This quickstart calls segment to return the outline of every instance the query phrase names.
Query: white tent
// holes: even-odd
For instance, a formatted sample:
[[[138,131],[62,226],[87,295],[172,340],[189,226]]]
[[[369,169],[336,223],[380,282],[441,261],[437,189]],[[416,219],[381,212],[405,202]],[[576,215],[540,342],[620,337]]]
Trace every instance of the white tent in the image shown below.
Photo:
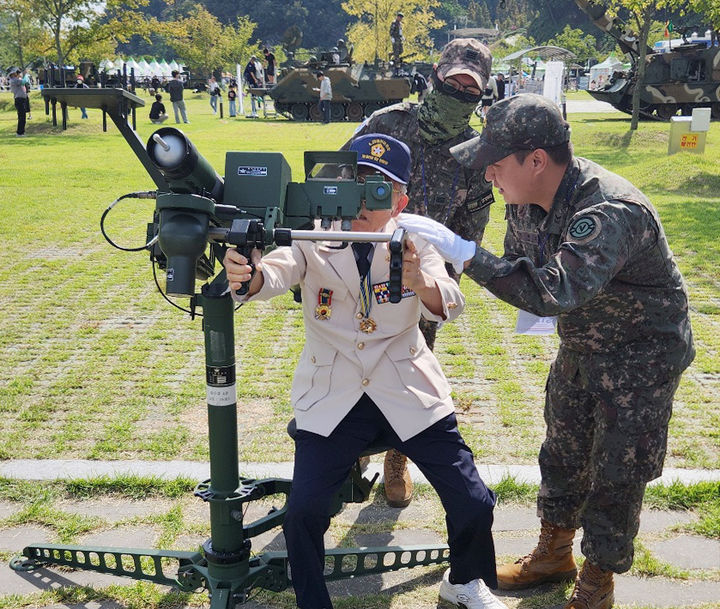
[[[178,72],[181,68],[181,67],[176,60],[172,60],[169,64],[171,70],[178,70]]]
[[[152,72],[150,64],[146,60],[142,59],[138,64],[139,68],[139,74],[135,74],[141,77],[148,77],[152,76]]]
[[[153,60],[150,64],[151,74],[154,75],[161,76],[162,74],[162,69],[160,65],[157,61],[158,60]]]
[[[589,83],[595,82],[597,86],[607,83],[614,72],[623,69],[623,63],[616,58],[614,54],[610,54],[603,62],[596,64],[590,68],[589,79]]]
[[[100,62],[99,69],[102,71],[109,72],[113,70],[114,69],[114,65],[112,60],[108,59],[105,59]]]

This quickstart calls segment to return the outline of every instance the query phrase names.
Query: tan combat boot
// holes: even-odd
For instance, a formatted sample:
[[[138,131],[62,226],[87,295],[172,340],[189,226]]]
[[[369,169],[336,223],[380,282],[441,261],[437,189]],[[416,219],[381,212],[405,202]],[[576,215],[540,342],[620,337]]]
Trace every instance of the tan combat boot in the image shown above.
[[[574,589],[569,601],[563,609],[611,609],[614,601],[614,591],[613,572],[603,570],[586,560],[575,583]]]
[[[501,566],[497,568],[498,585],[500,589],[511,590],[526,588],[549,582],[571,581],[577,576],[576,564],[572,552],[572,545],[575,529],[566,529],[555,526],[545,520],[541,520],[541,530],[538,545],[531,553],[519,559],[514,563]]]
[[[385,453],[384,468],[384,485],[387,504],[392,507],[406,507],[411,501],[413,489],[413,484],[407,468],[407,458],[395,449],[390,449]]]

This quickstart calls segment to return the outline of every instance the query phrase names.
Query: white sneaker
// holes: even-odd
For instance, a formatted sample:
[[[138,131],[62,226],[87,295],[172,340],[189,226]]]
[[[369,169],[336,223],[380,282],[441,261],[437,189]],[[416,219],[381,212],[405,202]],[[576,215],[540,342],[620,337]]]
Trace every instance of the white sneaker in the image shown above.
[[[451,584],[449,580],[450,570],[448,568],[444,574],[439,593],[440,598],[459,607],[466,609],[508,609],[508,607],[496,597],[491,592],[481,579],[473,580],[465,584]]]

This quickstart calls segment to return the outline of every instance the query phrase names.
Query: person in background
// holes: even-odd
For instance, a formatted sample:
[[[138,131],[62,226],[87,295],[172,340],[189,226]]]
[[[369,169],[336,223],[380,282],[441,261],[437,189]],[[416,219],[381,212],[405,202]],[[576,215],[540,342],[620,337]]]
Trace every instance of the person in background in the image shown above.
[[[506,95],[506,83],[504,79],[504,75],[502,73],[498,73],[495,80],[497,92],[497,101],[504,99]]]
[[[388,244],[367,242],[339,249],[322,242],[294,241],[291,246],[279,247],[265,256],[256,248],[250,255],[256,270],[254,275],[248,259],[235,249],[229,249],[223,262],[235,301],[266,300],[285,293],[292,284],[301,283],[305,336],[304,348],[295,372],[291,394],[296,424],[293,482],[283,526],[297,607],[301,609],[333,609],[324,576],[325,557],[324,534],[329,529],[331,501],[350,473],[359,455],[376,441],[391,445],[410,455],[438,493],[446,512],[450,565],[442,579],[439,594],[443,600],[468,609],[508,609],[488,590],[496,585],[494,545],[491,530],[496,495],[481,481],[471,452],[459,433],[448,383],[435,356],[426,346],[417,324],[421,314],[446,322],[458,317],[465,303],[458,284],[450,278],[438,253],[421,241],[406,240],[401,281],[407,292],[398,304],[391,304],[385,295],[389,279]],[[358,155],[358,180],[377,173],[392,186],[392,209],[367,210],[364,204],[352,224],[352,231],[392,233],[408,200],[404,188],[410,176],[410,151],[402,142],[383,134],[369,134],[356,138],[349,148]],[[238,297],[236,291],[245,281],[250,281],[247,295]]]
[[[168,116],[164,105],[162,102],[162,94],[155,94],[155,100],[152,105],[150,110],[149,117],[153,124],[161,124],[167,120]]]
[[[258,76],[256,62],[257,58],[253,55],[250,58],[244,70],[243,75],[244,80],[248,89],[257,88],[262,87]],[[258,118],[255,97],[250,90],[251,108],[251,113],[250,118]]]
[[[475,39],[458,38],[445,46],[431,74],[432,90],[425,95],[422,103],[401,102],[376,111],[356,130],[356,135],[381,132],[405,142],[410,148],[413,162],[408,188],[409,210],[435,219],[467,239],[480,243],[489,219],[490,206],[494,199],[492,186],[477,173],[463,168],[450,154],[450,147],[476,137],[478,133],[469,126],[470,119],[489,78],[492,59],[489,49]],[[384,463],[384,484],[388,506],[406,507],[412,500],[413,484],[407,468],[407,458],[394,450],[386,452]],[[420,327],[428,347],[433,350],[438,326],[434,320],[421,318]],[[461,275],[448,265],[449,276],[459,282]]]
[[[405,38],[402,29],[402,21],[405,15],[401,12],[398,12],[395,19],[391,24],[389,32],[392,46],[392,50],[394,69],[396,75],[399,73],[401,66],[404,47],[403,45]]]
[[[236,107],[237,99],[237,93],[236,86],[231,84],[228,91],[229,115],[231,117],[236,117],[237,113]]]
[[[85,83],[82,75],[78,75],[76,78],[76,83],[75,88],[86,89],[90,87]],[[89,119],[85,107],[80,107],[81,113],[81,119]]]
[[[498,257],[428,218],[414,217],[399,224],[436,246],[443,257],[497,297],[518,308],[518,325],[556,327],[560,346],[547,378],[545,408],[546,436],[539,453],[541,483],[537,501],[541,527],[539,541],[531,553],[498,569],[498,583],[504,589],[523,589],[554,581],[575,580],[575,587],[565,609],[611,609],[614,598],[613,574],[630,570],[646,484],[661,475],[674,396],[682,374],[695,357],[686,286],[668,244],[658,213],[646,196],[625,179],[584,158],[574,156],[569,127],[557,105],[541,95],[523,94],[497,102],[489,111],[481,136],[451,149],[460,162],[485,173],[505,199],[507,226],[503,257]],[[584,530],[581,548],[586,560],[578,574],[573,554],[573,537],[580,526]]]
[[[214,114],[217,113],[217,107],[221,92],[220,87],[215,77],[211,76],[208,82],[208,92],[210,96],[210,105],[212,109]]]
[[[27,96],[26,97],[26,104],[27,120],[32,120],[31,110],[30,105],[30,94],[32,86],[32,77],[29,69],[25,69],[22,79],[24,85],[26,89]]]
[[[189,122],[187,118],[185,102],[184,101],[184,88],[183,83],[180,79],[180,74],[176,69],[171,72],[172,79],[167,83],[167,90],[170,96],[170,100],[172,104],[174,112],[175,122],[180,123],[180,116],[182,116],[183,123],[188,124]]]
[[[263,51],[266,63],[265,73],[266,79],[268,84],[275,84],[276,66],[276,59],[274,54],[266,46]]]
[[[413,77],[411,88],[411,93],[417,93],[418,97],[418,103],[422,103],[426,92],[428,89],[428,85],[427,80],[423,74],[416,71]]]
[[[27,101],[26,103],[27,92],[26,88],[22,80],[19,69],[13,69],[9,75],[9,87],[14,99],[14,104],[17,115],[17,120],[16,137],[25,137],[25,132],[27,109]]]
[[[330,122],[330,109],[332,98],[332,89],[329,77],[319,70],[316,75],[320,82],[320,87],[312,89],[315,91],[319,91],[319,104],[323,117],[322,123],[327,124]]]

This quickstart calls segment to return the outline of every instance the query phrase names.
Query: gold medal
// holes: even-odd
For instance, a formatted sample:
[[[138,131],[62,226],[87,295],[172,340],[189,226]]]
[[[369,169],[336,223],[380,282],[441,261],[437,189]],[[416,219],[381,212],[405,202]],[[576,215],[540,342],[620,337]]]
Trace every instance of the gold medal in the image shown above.
[[[361,331],[368,334],[372,333],[376,330],[377,326],[376,322],[372,318],[366,317],[361,320],[359,325]]]
[[[331,318],[331,307],[326,304],[317,304],[315,311],[315,319],[320,320],[326,320]]]

